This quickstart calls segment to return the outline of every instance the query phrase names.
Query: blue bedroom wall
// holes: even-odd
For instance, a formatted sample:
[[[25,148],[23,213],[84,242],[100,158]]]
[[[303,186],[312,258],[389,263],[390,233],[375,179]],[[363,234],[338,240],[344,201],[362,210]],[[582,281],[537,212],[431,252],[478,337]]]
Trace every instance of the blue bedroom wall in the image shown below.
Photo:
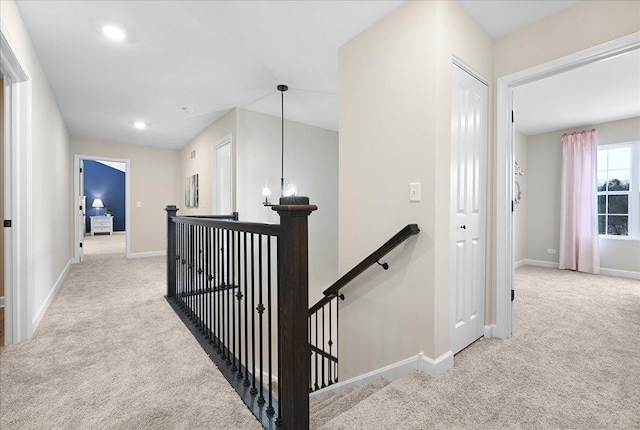
[[[111,208],[114,218],[114,231],[125,231],[125,172],[118,170],[96,161],[92,160],[84,160],[84,193],[86,197],[86,232],[90,233],[90,216],[96,215],[96,209],[92,207],[94,199],[98,198],[102,199],[105,208],[97,210],[99,214],[104,214],[106,208]]]

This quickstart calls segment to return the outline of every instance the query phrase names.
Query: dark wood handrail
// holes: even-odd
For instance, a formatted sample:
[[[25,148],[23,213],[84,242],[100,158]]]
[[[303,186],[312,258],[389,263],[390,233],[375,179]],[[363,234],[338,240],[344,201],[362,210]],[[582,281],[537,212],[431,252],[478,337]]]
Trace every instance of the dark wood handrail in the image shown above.
[[[417,224],[409,224],[401,230],[384,244],[372,253],[323,292],[324,297],[310,309],[310,314],[321,308],[325,304],[329,302],[340,290],[371,266],[376,263],[384,256],[411,236],[418,234],[420,230]]]
[[[338,363],[338,358],[333,356],[311,344],[309,344],[309,346],[310,350],[324,357],[333,362]]]
[[[241,222],[233,220],[212,218],[213,217],[206,217],[190,216],[186,217],[182,216],[171,216],[170,219],[173,223],[177,221],[185,224],[198,225],[244,232],[261,234],[273,236],[279,236],[280,232],[280,225],[277,224],[246,222]]]

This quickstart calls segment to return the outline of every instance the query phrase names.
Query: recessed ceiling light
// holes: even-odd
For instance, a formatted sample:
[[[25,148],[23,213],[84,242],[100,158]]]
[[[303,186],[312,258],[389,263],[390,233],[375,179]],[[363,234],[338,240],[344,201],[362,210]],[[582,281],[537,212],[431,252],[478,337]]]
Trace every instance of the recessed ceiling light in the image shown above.
[[[134,123],[134,127],[140,130],[146,129],[147,125],[145,122],[141,121],[137,121]]]
[[[121,28],[116,26],[111,25],[107,25],[103,27],[103,33],[109,38],[113,40],[120,41],[124,40],[126,36],[126,35],[125,31]]]

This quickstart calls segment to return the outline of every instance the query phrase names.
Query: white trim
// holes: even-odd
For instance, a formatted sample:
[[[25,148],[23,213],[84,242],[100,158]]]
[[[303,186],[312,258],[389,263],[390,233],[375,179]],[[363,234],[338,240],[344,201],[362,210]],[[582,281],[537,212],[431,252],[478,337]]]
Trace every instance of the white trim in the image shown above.
[[[640,272],[628,271],[613,269],[600,268],[600,275],[619,277],[640,280]]]
[[[129,253],[126,258],[145,258],[149,257],[166,256],[166,250],[161,250],[163,251],[151,251],[147,252]]]
[[[484,337],[488,339],[494,337],[495,324],[484,325]]]
[[[32,284],[32,237],[32,83],[29,73],[17,56],[15,47],[4,24],[0,19],[0,70],[4,76],[6,85],[5,98],[5,165],[1,167],[5,177],[5,207],[4,219],[12,219],[13,226],[5,230],[5,248],[3,252],[5,260],[5,344],[16,343],[31,337],[29,318],[30,310],[28,306]]]
[[[227,145],[230,147],[230,157],[231,171],[230,175],[231,183],[231,212],[235,211],[236,204],[235,199],[235,154],[233,142],[233,135],[230,133],[220,140],[211,146],[211,174],[210,178],[211,194],[211,214],[215,215],[220,214],[217,202],[217,188],[215,183],[217,170],[217,157],[216,153],[217,149]]]
[[[559,268],[559,263],[557,262],[552,262],[540,260],[526,259],[522,261],[524,261],[524,265],[534,266],[541,267],[557,269]]]
[[[526,259],[522,259],[514,263],[514,269],[521,267],[525,265],[526,265]]]
[[[427,374],[434,378],[439,377],[454,366],[454,357],[453,352],[449,351],[434,360],[428,357],[422,352],[416,355],[392,364],[366,373],[342,382],[337,383],[316,391],[310,394],[310,398],[321,396],[333,392],[342,392],[353,386],[362,386],[368,383],[374,379],[381,376],[391,381],[398,379],[413,370],[417,370]]]
[[[486,86],[489,87],[489,82],[484,76],[467,64],[461,59],[454,54],[452,57],[452,62],[457,66],[479,81]]]
[[[437,378],[442,375],[448,370],[454,367],[454,355],[452,351],[449,351],[434,360],[428,357],[421,352],[418,356],[419,367],[416,369],[429,375],[434,378]]]
[[[629,271],[614,269],[600,268],[600,275],[609,276],[620,277],[632,279],[640,279],[640,272]],[[555,262],[551,262],[538,260],[527,259],[523,260],[525,265],[557,269],[559,268],[559,263]]]
[[[111,157],[95,156],[76,154],[74,156],[74,211],[74,263],[80,263],[80,241],[78,209],[80,204],[79,197],[79,176],[80,160],[105,161],[111,161],[125,164],[125,223],[126,229],[124,233],[126,234],[126,248],[125,250],[127,258],[136,258],[131,255],[130,237],[131,225],[130,221],[131,205],[130,181],[131,175],[130,160]]]
[[[511,206],[513,174],[513,129],[511,121],[512,98],[513,88],[528,83],[536,81],[636,49],[640,48],[640,31],[633,34],[542,64],[497,79],[497,102],[496,117],[497,121],[496,138],[496,208],[496,225],[503,227],[496,230],[496,337],[507,338],[512,334],[511,290],[513,283],[513,232]]]
[[[35,314],[31,322],[31,329],[33,334],[39,325],[50,304],[53,300],[57,294],[60,288],[63,284],[66,278],[72,263],[74,262],[72,257],[67,264],[56,281],[53,287],[44,302]]]

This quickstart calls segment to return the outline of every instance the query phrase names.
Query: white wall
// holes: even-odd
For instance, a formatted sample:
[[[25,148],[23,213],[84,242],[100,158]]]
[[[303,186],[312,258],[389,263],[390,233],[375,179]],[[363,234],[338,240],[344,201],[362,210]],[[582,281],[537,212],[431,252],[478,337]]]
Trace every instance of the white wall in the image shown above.
[[[131,254],[166,251],[166,211],[164,210],[167,205],[175,204],[180,192],[179,185],[184,182],[176,182],[179,175],[179,151],[173,150],[122,143],[102,141],[82,138],[72,137],[71,142],[71,160],[76,155],[126,159],[130,159],[130,171],[126,173],[130,178],[130,199],[127,203],[130,209],[130,223],[127,227],[130,238],[130,250]],[[140,207],[136,206],[138,202],[142,203]]]
[[[69,136],[55,99],[15,3],[9,0],[0,2],[0,18],[16,51],[16,55],[31,79],[31,100],[32,104],[31,123],[32,154],[31,159],[33,216],[31,228],[32,234],[32,260],[30,289],[26,291],[29,323],[27,337],[31,336],[52,298],[59,280],[70,263],[73,256],[73,231],[72,160],[69,147]]]
[[[526,224],[528,199],[527,196],[527,179],[528,175],[527,158],[527,136],[521,134],[517,132],[515,134],[515,154],[514,159],[525,173],[524,175],[514,175],[514,180],[520,185],[520,195],[521,199],[519,203],[514,206],[514,254],[514,263],[517,264],[526,258]],[[514,199],[516,198],[517,188],[514,188]]]
[[[453,53],[488,78],[492,77],[492,41],[454,2],[410,2],[340,48],[340,133],[339,270],[342,275],[407,224],[416,222],[422,231],[384,259],[392,266],[385,272],[375,266],[344,290],[347,299],[341,304],[340,325],[341,376],[343,380],[413,356],[422,351],[429,357],[436,358],[450,350],[449,296],[449,228],[451,97],[451,65]],[[422,182],[422,202],[409,203],[409,182]]]
[[[212,214],[212,181],[211,177],[212,163],[212,147],[229,135],[232,135],[232,151],[235,157],[237,143],[236,122],[237,110],[233,109],[227,114],[208,127],[192,141],[180,150],[180,175],[177,181],[179,188],[179,199],[174,203],[180,208],[178,215]],[[184,194],[184,187],[185,179],[195,174],[199,174],[199,204],[197,208],[186,208]],[[191,153],[194,149],[197,156],[191,160]],[[235,203],[231,206],[236,207]]]
[[[562,161],[562,145],[560,141],[563,134],[595,128],[599,131],[599,144],[620,143],[640,140],[640,117],[623,120],[583,126],[530,136],[527,139],[527,147],[528,167],[527,172],[528,184],[527,189],[528,201],[526,219],[526,259],[558,263],[558,255],[547,254],[547,249],[559,247],[560,203],[560,188]],[[628,271],[640,273],[640,240],[608,238],[600,238],[600,246],[601,268]]]
[[[309,220],[309,296],[311,305],[321,298],[321,292],[337,280],[338,266],[337,250],[338,246],[338,132],[287,120],[285,124],[285,163],[284,170],[286,182],[297,184],[298,195],[310,197],[310,203],[318,206],[318,210],[311,214]],[[272,191],[272,201],[277,204],[280,192],[281,118],[242,109],[238,109],[237,162],[237,206],[241,220],[263,222],[280,222],[277,213],[262,205],[262,185],[268,182]]]
[[[211,214],[211,193],[212,147],[231,133],[233,146],[236,190],[234,207],[242,221],[279,223],[279,216],[270,208],[262,205],[262,186],[269,183],[272,191],[272,202],[277,203],[280,191],[281,118],[237,108],[210,126],[180,151],[181,165],[179,184],[183,184],[185,177],[198,173],[200,180],[200,204],[198,208],[183,209],[184,199],[178,202],[179,215]],[[321,292],[337,279],[337,245],[338,229],[337,225],[338,163],[338,134],[333,131],[287,120],[285,124],[285,180],[297,184],[298,194],[310,197],[311,203],[319,207],[311,216],[309,222],[309,266],[310,300],[313,305],[321,296]],[[196,159],[190,159],[190,152],[196,149]]]

